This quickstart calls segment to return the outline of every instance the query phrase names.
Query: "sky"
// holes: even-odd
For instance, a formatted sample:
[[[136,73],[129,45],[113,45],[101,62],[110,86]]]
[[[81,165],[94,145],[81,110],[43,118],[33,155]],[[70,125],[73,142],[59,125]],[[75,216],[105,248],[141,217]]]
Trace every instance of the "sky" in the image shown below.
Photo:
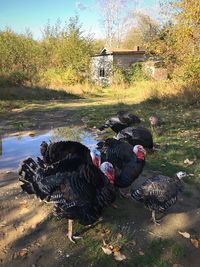
[[[78,15],[80,23],[82,24],[82,28],[86,34],[92,33],[95,38],[102,38],[103,36],[102,28],[101,23],[101,16],[97,4],[97,0],[82,0],[78,1],[74,0],[0,0],[0,30],[3,30],[6,26],[18,33],[24,33],[26,28],[30,29],[35,39],[40,39],[42,35],[41,30],[46,25],[48,21],[53,25],[59,17],[62,21],[68,21],[69,18]],[[128,0],[128,6],[129,10],[137,9],[141,10],[145,12],[153,17],[157,14],[158,10],[158,0]]]

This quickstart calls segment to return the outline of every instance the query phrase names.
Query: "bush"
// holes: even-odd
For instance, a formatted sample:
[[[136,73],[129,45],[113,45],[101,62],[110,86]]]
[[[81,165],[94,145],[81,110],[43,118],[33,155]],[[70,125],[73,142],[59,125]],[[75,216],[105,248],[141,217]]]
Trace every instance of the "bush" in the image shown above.
[[[129,82],[132,83],[138,81],[140,81],[149,80],[149,76],[147,75],[143,69],[143,64],[141,62],[133,64],[131,70],[129,71],[128,78]]]
[[[116,66],[113,66],[113,72],[112,85],[122,85],[126,83],[127,81],[126,73],[123,70]]]
[[[49,87],[62,87],[66,85],[73,85],[79,82],[79,77],[75,70],[70,66],[65,70],[52,68],[47,70],[40,75],[40,81],[42,86]]]
[[[79,82],[80,82],[80,78],[76,71],[71,67],[73,66],[69,66],[62,74],[63,81],[65,85],[73,85]]]
[[[11,83],[13,85],[25,85],[28,80],[29,82],[30,77],[29,77],[28,73],[22,70],[18,70],[13,72],[9,75],[9,83]]]

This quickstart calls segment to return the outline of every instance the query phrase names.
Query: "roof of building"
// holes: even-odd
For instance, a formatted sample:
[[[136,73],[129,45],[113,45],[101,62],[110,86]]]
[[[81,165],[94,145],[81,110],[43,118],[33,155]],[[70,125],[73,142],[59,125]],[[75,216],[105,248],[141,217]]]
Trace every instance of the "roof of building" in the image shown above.
[[[104,47],[100,52],[101,53],[94,55],[96,56],[111,55],[118,55],[122,54],[120,55],[129,54],[145,54],[145,51],[144,50],[140,50],[138,45],[137,49],[134,50],[132,49],[115,48],[108,48]]]

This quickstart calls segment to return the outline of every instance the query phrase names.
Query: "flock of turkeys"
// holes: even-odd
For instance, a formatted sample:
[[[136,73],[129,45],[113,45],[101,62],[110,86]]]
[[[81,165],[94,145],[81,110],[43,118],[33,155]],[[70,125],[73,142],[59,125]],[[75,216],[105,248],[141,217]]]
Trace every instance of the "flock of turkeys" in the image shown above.
[[[81,143],[73,141],[63,141],[52,143],[43,142],[40,146],[41,158],[38,157],[36,162],[31,158],[26,159],[20,164],[19,171],[19,179],[22,183],[21,186],[23,190],[29,194],[34,194],[40,199],[49,203],[53,203],[54,207],[53,212],[55,216],[68,219],[68,237],[72,242],[80,236],[73,236],[73,220],[77,220],[81,225],[90,225],[97,221],[101,218],[103,210],[114,202],[118,193],[123,196],[131,198],[144,203],[145,207],[152,211],[152,218],[154,223],[158,224],[155,215],[156,210],[162,212],[166,210],[177,201],[178,194],[183,188],[183,183],[182,179],[186,173],[180,172],[173,178],[161,175],[148,178],[141,186],[133,190],[129,190],[128,194],[123,193],[123,189],[131,187],[132,183],[139,177],[143,170],[145,162],[146,151],[154,151],[153,139],[150,131],[142,126],[132,126],[140,123],[141,121],[138,117],[128,112],[123,111],[119,111],[116,116],[109,119],[99,128],[100,132],[109,127],[117,134],[115,138],[108,138],[97,143],[96,148],[91,150]],[[161,125],[160,119],[155,116],[149,118],[153,130]]]

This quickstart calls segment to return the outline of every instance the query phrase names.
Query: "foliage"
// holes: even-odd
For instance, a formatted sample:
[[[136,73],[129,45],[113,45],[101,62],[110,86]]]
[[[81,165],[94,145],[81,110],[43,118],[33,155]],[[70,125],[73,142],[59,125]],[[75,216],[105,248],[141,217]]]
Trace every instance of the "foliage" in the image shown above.
[[[148,47],[150,43],[152,43],[154,39],[155,39],[159,32],[160,27],[159,23],[148,15],[144,13],[140,12],[133,12],[130,18],[130,20],[134,20],[128,31],[122,43],[123,47],[127,48],[132,49],[137,46],[139,46],[143,48],[143,49]]]
[[[43,39],[40,41],[35,41],[30,33],[24,34],[17,34],[9,29],[0,32],[0,76],[3,82],[6,78],[11,83],[16,85],[35,84],[42,78],[42,82],[49,85],[53,82],[61,86],[63,81],[64,85],[72,84],[82,81],[88,77],[90,58],[94,50],[92,39],[84,36],[77,16],[69,19],[69,22],[64,25],[58,20],[55,25],[51,26],[49,23],[43,28]]]
[[[127,78],[126,80],[126,73],[122,70],[124,69],[119,68],[118,66],[114,65],[113,68],[113,76],[112,83],[114,86],[122,84],[122,83],[126,82]]]
[[[161,56],[166,64],[171,73],[173,77],[180,78],[189,83],[189,84],[198,83],[199,79],[200,61],[200,55],[199,39],[200,33],[199,29],[200,17],[200,2],[197,0],[188,1],[186,0],[174,0],[168,4],[168,12],[169,20],[164,26],[157,37],[153,44],[150,45],[150,50],[156,54]]]
[[[9,75],[11,75],[10,81],[16,84],[22,84],[28,80],[32,83],[36,79],[37,73],[42,66],[41,49],[40,45],[29,36],[16,34],[9,29],[5,31],[0,31],[0,67],[1,73],[7,74],[8,79],[10,78]]]
[[[43,72],[40,76],[40,85],[42,86],[54,88],[58,88],[67,85],[73,85],[79,82],[79,77],[75,69],[71,68],[73,67],[69,65],[66,69],[52,68],[50,68]]]
[[[134,81],[139,81],[148,80],[149,78],[145,72],[143,68],[143,64],[139,62],[140,63],[137,63],[133,64],[131,70],[130,69],[128,76],[130,84],[131,83],[136,82]]]

